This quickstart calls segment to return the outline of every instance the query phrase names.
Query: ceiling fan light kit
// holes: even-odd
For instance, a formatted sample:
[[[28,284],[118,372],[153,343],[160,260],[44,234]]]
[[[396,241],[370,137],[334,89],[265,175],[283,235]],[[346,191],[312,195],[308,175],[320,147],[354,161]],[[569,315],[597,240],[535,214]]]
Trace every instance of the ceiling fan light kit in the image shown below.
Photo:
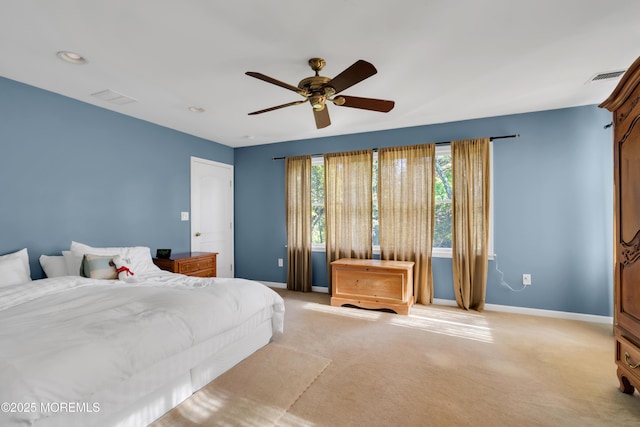
[[[335,105],[381,112],[389,112],[395,105],[394,101],[370,98],[355,97],[343,95],[335,96],[339,93],[377,73],[375,67],[367,61],[359,60],[332,79],[318,74],[327,63],[323,58],[312,58],[307,62],[316,75],[302,79],[297,87],[257,72],[246,72],[247,75],[298,93],[306,99],[284,104],[248,113],[254,115],[308,102],[311,104],[317,128],[324,128],[331,124],[326,104],[328,100]]]

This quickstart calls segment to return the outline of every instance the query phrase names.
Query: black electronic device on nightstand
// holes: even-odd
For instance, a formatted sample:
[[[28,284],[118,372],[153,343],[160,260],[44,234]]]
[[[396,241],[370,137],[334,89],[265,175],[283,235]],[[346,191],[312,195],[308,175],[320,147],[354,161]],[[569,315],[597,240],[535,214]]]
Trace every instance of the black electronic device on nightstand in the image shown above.
[[[171,255],[171,249],[157,249],[156,256],[157,258],[164,259],[169,259]]]

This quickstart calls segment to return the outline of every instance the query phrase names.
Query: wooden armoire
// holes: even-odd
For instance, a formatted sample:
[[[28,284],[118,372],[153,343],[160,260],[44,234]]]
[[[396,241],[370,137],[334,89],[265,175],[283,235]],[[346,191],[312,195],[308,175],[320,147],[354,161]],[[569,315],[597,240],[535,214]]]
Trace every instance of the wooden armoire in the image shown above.
[[[615,358],[621,391],[632,395],[635,388],[640,386],[640,58],[638,58],[627,71],[610,97],[599,106],[613,112],[614,201],[614,308]]]

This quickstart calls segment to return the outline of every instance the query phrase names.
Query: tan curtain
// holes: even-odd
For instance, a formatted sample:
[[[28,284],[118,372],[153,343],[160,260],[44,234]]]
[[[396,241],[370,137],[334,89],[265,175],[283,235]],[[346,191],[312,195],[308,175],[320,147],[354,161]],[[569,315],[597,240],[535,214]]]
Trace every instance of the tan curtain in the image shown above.
[[[458,306],[465,309],[483,310],[484,306],[488,265],[488,238],[490,199],[490,140],[486,138],[451,142],[453,179],[452,216],[452,259],[454,290]]]
[[[416,302],[429,305],[433,300],[432,259],[432,247],[434,224],[434,186],[435,144],[427,144],[407,147],[396,147],[380,149],[378,153],[378,217],[380,229],[380,241],[381,259],[385,260],[414,261],[414,297]]]
[[[312,251],[311,234],[311,156],[300,156],[298,157],[286,157],[285,162],[286,212],[288,271],[287,272],[287,289],[291,290],[307,292],[312,290],[311,273],[311,255]]]
[[[324,158],[325,164],[325,200],[326,242],[326,252],[328,275],[329,293],[332,293],[331,278],[331,261],[342,258],[350,258],[367,259],[372,257],[372,166],[373,152],[370,150],[353,152],[325,154]]]

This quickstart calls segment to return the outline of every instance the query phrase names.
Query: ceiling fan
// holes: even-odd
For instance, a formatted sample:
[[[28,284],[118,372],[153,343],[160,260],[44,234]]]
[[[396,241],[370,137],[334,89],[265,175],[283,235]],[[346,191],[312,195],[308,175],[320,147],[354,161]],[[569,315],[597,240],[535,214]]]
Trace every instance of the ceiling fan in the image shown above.
[[[363,60],[359,60],[332,79],[319,75],[319,71],[327,64],[323,58],[311,58],[308,62],[310,67],[315,71],[315,76],[305,78],[299,82],[297,87],[256,72],[246,72],[245,74],[295,92],[306,99],[300,100],[252,112],[248,115],[254,115],[272,111],[282,108],[309,102],[312,106],[317,129],[328,127],[331,123],[326,105],[327,100],[336,104],[334,105],[383,112],[389,112],[395,105],[394,101],[341,95],[337,96],[341,92],[377,73],[376,68],[371,64]]]

